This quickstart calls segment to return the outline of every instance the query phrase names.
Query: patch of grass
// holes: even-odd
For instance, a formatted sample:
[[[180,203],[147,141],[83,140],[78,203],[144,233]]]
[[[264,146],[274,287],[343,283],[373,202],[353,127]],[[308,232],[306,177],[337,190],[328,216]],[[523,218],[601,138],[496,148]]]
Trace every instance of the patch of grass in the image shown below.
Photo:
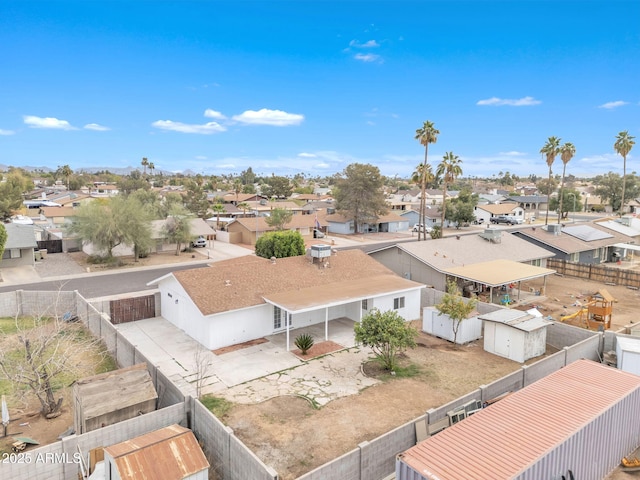
[[[217,417],[221,419],[230,411],[233,406],[231,402],[223,398],[213,396],[213,395],[208,394],[201,397],[200,400],[203,405]]]
[[[14,317],[0,317],[0,335],[11,335],[16,333],[19,331],[29,330],[39,326],[44,325],[52,320],[51,318],[18,317],[17,321]]]
[[[102,359],[98,365],[97,365],[95,373],[98,374],[109,372],[118,369],[116,361],[112,355],[107,352],[106,347],[99,353],[102,355]]]
[[[418,376],[423,372],[418,364],[410,363],[406,365],[397,365],[394,371],[395,375],[389,374],[389,376],[393,376],[396,378],[410,378]]]

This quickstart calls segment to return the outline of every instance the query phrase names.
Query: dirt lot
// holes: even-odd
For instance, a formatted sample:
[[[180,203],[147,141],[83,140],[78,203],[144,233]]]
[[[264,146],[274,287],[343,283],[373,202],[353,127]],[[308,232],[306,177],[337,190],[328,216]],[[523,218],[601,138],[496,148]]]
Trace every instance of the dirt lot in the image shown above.
[[[372,439],[420,415],[430,408],[436,407],[519,368],[520,364],[486,353],[480,341],[456,349],[448,342],[422,334],[417,349],[408,351],[406,361],[420,366],[420,373],[412,378],[388,378],[384,383],[364,390],[359,395],[337,400],[318,410],[313,408],[304,398],[280,397],[253,406],[235,406],[224,420],[245,443],[266,463],[275,468],[284,480],[291,480],[356,447],[360,442]],[[547,279],[547,297],[535,303],[545,315],[550,315],[555,319],[579,309],[571,306],[575,301],[604,287],[618,300],[614,307],[613,327],[617,328],[636,321],[636,307],[639,293],[626,287],[608,286],[572,278],[554,276]],[[539,288],[543,284],[531,282],[531,286]],[[610,480],[625,480],[625,475]]]

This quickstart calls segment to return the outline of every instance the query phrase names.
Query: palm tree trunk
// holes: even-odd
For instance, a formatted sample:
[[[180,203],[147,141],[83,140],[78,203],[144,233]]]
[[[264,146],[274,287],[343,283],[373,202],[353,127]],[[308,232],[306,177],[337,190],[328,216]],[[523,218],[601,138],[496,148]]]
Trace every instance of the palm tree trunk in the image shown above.
[[[443,193],[442,207],[441,222],[441,230],[440,238],[443,238],[445,217],[446,211],[446,197],[447,187],[447,183],[446,181],[444,182]]]
[[[425,210],[426,204],[426,175],[427,169],[428,147],[428,141],[425,145],[425,156],[423,164],[423,168],[421,182],[421,190],[420,213],[420,225],[423,226],[418,228],[418,241],[420,241],[421,230],[422,228],[422,239],[426,241],[426,214]]]
[[[561,218],[563,214],[563,206],[564,188],[565,178],[566,166],[566,162],[563,167],[563,171],[561,184],[560,195],[559,207],[558,222],[559,224],[561,222]]]
[[[551,176],[552,174],[551,167],[549,167],[548,183],[547,188],[548,186],[547,203],[546,213],[545,220],[545,225],[548,225],[548,220],[550,204],[551,183]]]
[[[626,175],[626,155],[624,155],[623,158],[623,169],[622,188],[621,201],[619,209],[619,213],[621,217],[624,213],[624,201],[625,197]]]

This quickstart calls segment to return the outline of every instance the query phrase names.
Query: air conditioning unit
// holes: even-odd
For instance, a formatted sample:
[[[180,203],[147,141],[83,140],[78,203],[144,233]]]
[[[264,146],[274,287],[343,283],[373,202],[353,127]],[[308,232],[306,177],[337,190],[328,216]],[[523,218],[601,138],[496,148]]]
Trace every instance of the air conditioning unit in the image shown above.
[[[548,224],[547,227],[547,231],[555,235],[559,235],[561,232],[561,225],[559,224]]]
[[[311,245],[311,258],[327,258],[331,256],[331,252],[332,250],[330,245],[324,245],[321,244],[317,245]]]

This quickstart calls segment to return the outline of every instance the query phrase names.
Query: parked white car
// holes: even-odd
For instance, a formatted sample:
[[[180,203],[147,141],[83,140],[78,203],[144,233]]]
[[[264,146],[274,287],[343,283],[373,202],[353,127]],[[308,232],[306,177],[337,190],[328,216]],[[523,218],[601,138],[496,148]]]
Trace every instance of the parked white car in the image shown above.
[[[433,228],[428,226],[425,227],[424,225],[420,224],[416,224],[413,228],[413,232],[422,232],[431,233],[433,230]]]
[[[202,247],[206,247],[207,245],[207,241],[205,237],[203,236],[199,236],[195,241],[194,239],[191,243],[191,246],[195,248]]]

